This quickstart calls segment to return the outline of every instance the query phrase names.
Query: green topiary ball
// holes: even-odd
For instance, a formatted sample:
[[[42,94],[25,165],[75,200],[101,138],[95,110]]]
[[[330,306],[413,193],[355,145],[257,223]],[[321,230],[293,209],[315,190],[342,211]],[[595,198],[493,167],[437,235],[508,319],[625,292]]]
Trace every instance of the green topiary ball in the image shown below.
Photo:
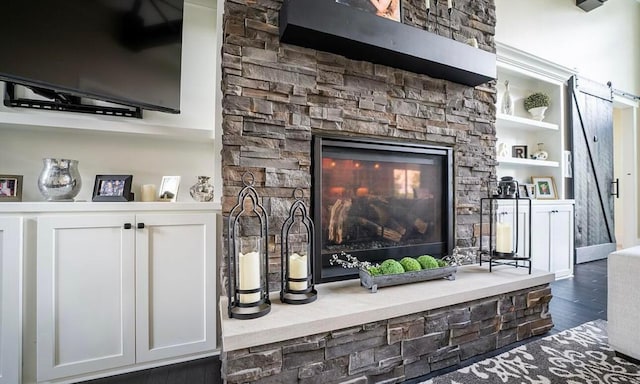
[[[537,92],[527,96],[524,100],[524,107],[527,111],[533,108],[540,107],[548,107],[550,104],[550,100],[549,96],[541,92]]]
[[[416,259],[409,257],[404,257],[404,258],[400,260],[400,263],[403,267],[406,272],[414,271],[418,271],[422,269],[421,265],[420,264]]]
[[[423,255],[419,257],[418,256],[417,260],[423,269],[429,269],[438,268],[439,266],[437,261],[433,256],[427,255]]]
[[[371,275],[374,276],[381,275],[380,267],[370,266],[372,267],[367,268],[367,272]]]
[[[390,259],[388,259],[383,262],[380,266],[380,270],[383,275],[404,273],[405,272],[403,267],[398,261]]]
[[[448,265],[446,261],[442,259],[437,259],[438,266],[442,268],[442,267],[446,267]]]

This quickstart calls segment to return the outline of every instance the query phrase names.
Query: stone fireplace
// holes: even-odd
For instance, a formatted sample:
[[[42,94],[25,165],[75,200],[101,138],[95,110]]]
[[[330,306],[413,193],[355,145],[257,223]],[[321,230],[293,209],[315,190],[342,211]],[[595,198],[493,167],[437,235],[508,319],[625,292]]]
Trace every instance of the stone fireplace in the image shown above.
[[[331,255],[345,252],[363,261],[378,263],[390,258],[398,260],[406,256],[416,257],[426,253],[440,258],[450,253],[453,242],[453,157],[451,148],[409,143],[378,141],[371,139],[329,138],[318,135],[314,137],[313,166],[313,190],[312,201],[316,223],[314,281],[319,283],[355,277],[357,271],[330,264]]]
[[[241,176],[249,170],[256,176],[256,187],[270,216],[270,287],[275,290],[279,286],[280,240],[278,235],[292,203],[294,188],[303,188],[309,206],[315,179],[312,175],[313,136],[326,136],[412,145],[445,147],[452,152],[452,202],[450,206],[453,216],[450,233],[444,234],[445,239],[453,238],[445,247],[473,247],[473,224],[478,222],[479,199],[486,194],[483,183],[495,173],[495,81],[473,87],[368,62],[351,60],[339,55],[279,42],[278,19],[281,0],[252,2],[225,1],[223,56],[223,210],[225,219],[242,186]],[[445,2],[440,2],[427,21],[422,0],[404,0],[402,4],[404,24],[463,41],[474,36],[482,50],[494,52],[495,9],[493,0],[480,1],[460,0],[449,17]],[[226,267],[221,265],[222,287],[226,286]]]
[[[351,59],[340,55],[280,42],[278,21],[283,0],[226,0],[224,6],[222,65],[223,117],[223,217],[226,221],[242,187],[242,175],[250,170],[255,177],[255,187],[269,216],[269,288],[274,291],[280,288],[280,231],[294,201],[294,189],[302,188],[308,207],[320,202],[313,218],[319,237],[328,240],[314,253],[321,266],[316,268],[318,300],[306,305],[281,304],[272,293],[272,311],[262,318],[247,320],[229,319],[226,313],[227,258],[221,264],[222,375],[227,383],[261,382],[346,383],[400,382],[547,331],[553,326],[548,310],[552,274],[536,271],[531,276],[514,268],[491,272],[477,265],[459,266],[456,281],[441,280],[397,286],[371,295],[355,281],[343,280],[322,269],[323,257],[335,251],[363,252],[375,259],[431,253],[441,256],[455,247],[474,248],[473,226],[479,222],[480,198],[486,196],[486,181],[495,176],[495,120],[496,88],[494,79],[476,87],[462,84],[469,79],[463,64],[458,65],[456,82],[420,74],[424,60],[409,60],[402,70],[392,66],[397,55],[384,57],[389,66]],[[460,42],[474,37],[483,53],[494,53],[495,0],[457,0],[449,13],[445,1],[433,2],[430,14],[425,13],[424,0],[402,0],[402,33],[427,30],[426,40],[402,41],[405,51],[430,51],[446,57],[470,49],[457,43],[455,50],[437,49],[448,46],[442,37]],[[338,41],[349,57],[349,42],[341,37],[315,41],[318,45]],[[302,1],[297,6],[319,9],[319,3],[333,0]],[[303,11],[289,14],[292,23],[308,15]],[[384,56],[387,48],[379,46],[374,56]],[[394,21],[376,22],[394,29]],[[437,72],[444,68],[438,64],[431,66]],[[399,34],[385,40],[390,45]],[[425,41],[437,44],[423,48]]]

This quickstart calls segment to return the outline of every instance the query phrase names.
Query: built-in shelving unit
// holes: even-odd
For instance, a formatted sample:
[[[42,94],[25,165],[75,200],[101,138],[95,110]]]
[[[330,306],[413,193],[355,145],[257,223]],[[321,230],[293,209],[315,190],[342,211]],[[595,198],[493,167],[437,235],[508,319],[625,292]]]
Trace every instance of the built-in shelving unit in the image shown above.
[[[424,30],[340,4],[333,0],[285,0],[280,11],[279,28],[281,42],[283,42],[343,55],[351,59],[368,61],[427,75],[471,86],[479,85],[496,78],[496,54]]]
[[[566,81],[570,76],[570,72],[560,67],[498,43],[497,66],[497,90],[498,90],[496,123],[498,176],[512,176],[522,184],[532,183],[531,177],[539,176],[543,177],[552,176],[555,182],[559,199],[565,199],[565,178],[569,176],[565,142],[565,132],[566,128],[565,115]],[[549,95],[551,102],[542,121],[535,120],[524,108],[523,101],[525,97],[534,92],[543,92]],[[506,88],[505,81],[509,81],[509,92],[514,102],[513,114],[501,113],[502,102]],[[540,145],[548,154],[547,159],[541,160],[530,157],[538,150]],[[517,152],[513,150],[514,146],[526,146],[526,157],[517,157]],[[506,147],[507,154],[498,150]]]

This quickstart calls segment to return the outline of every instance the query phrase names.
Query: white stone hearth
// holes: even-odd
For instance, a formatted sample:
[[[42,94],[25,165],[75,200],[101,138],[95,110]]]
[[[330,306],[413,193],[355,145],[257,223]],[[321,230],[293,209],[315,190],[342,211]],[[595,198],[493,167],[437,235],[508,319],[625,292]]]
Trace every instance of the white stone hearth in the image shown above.
[[[301,305],[292,305],[280,303],[278,291],[271,294],[272,306],[271,312],[263,317],[249,320],[229,319],[227,311],[227,297],[221,297],[220,308],[222,332],[222,347],[225,352],[297,338],[382,320],[471,301],[550,283],[555,279],[555,274],[537,270],[528,275],[526,268],[498,267],[490,273],[487,265],[469,265],[459,267],[454,282],[443,279],[390,287],[380,288],[375,294],[359,285],[359,280],[352,280],[316,285],[318,299],[312,303]]]

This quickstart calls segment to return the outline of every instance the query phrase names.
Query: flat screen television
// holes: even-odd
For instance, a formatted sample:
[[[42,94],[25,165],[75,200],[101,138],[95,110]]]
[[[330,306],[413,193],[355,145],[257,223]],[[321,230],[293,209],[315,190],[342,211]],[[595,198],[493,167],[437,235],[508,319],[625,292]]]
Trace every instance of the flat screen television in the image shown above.
[[[10,0],[0,2],[0,80],[27,86],[42,94],[49,90],[59,93],[99,100],[145,109],[174,113],[179,113],[182,31],[184,0]]]

